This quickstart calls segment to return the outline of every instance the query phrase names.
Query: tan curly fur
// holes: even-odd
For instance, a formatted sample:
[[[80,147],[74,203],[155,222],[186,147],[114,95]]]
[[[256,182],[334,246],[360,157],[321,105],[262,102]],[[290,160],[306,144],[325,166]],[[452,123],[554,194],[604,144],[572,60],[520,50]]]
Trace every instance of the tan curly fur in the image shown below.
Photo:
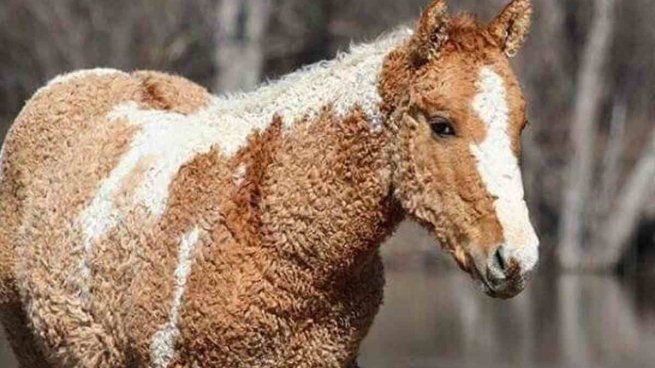
[[[515,0],[488,29],[469,16],[447,17],[444,0],[429,5],[413,34],[404,29],[371,44],[358,47],[334,61],[311,67],[245,96],[215,97],[188,80],[156,72],[126,73],[107,69],[83,71],[57,78],[36,93],[17,118],[3,146],[0,188],[0,317],[22,367],[356,367],[357,352],[382,302],[384,279],[378,247],[405,215],[423,223],[471,276],[488,283],[486,263],[504,243],[508,261],[505,284],[486,291],[505,298],[520,292],[536,259],[525,256],[535,246],[526,214],[520,212],[509,230],[490,176],[479,166],[493,158],[483,151],[489,145],[508,160],[498,170],[512,166],[520,153],[519,141],[525,118],[525,102],[505,55],[522,41],[529,12],[525,1]],[[435,137],[429,125],[434,116],[446,116],[454,125],[458,138]],[[510,39],[497,38],[498,25],[508,25]]]

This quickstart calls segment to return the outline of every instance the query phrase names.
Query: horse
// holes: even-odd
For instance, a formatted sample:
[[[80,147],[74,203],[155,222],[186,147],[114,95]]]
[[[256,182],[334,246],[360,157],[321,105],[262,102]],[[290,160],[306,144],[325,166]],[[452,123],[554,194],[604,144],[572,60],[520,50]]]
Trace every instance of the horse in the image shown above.
[[[432,0],[413,30],[401,28],[371,43],[355,46],[333,60],[309,66],[251,92],[217,97],[187,79],[156,72],[91,69],[57,77],[34,94],[17,117],[3,145],[0,173],[0,316],[22,367],[355,367],[359,345],[369,329],[383,299],[384,275],[378,247],[405,217],[420,222],[491,297],[508,298],[522,291],[538,260],[538,239],[529,219],[519,165],[521,134],[526,124],[526,103],[509,62],[527,36],[532,9],[529,0],[513,0],[489,24],[480,25],[472,15],[449,16],[445,0]]]

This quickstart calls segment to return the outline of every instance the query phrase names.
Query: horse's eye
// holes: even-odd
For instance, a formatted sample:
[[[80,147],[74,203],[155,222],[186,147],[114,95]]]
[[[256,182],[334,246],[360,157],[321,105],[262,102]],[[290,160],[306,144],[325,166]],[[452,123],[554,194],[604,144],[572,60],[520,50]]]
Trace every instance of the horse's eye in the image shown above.
[[[441,117],[435,117],[429,120],[430,127],[434,135],[443,138],[455,136],[455,131],[451,123],[447,118]]]

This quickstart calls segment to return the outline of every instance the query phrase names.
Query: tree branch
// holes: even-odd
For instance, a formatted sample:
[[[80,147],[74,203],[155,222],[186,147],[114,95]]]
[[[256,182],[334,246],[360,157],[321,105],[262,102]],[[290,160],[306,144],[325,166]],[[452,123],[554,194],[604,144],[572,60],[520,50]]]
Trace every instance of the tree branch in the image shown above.
[[[574,112],[571,129],[572,137],[572,160],[569,165],[568,170],[567,184],[564,190],[563,210],[560,222],[558,257],[561,266],[567,269],[573,269],[578,268],[582,253],[581,246],[583,239],[584,221],[586,209],[585,204],[590,193],[594,164],[595,127],[594,123],[598,116],[604,81],[603,74],[603,68],[607,61],[609,48],[614,25],[614,0],[597,0],[595,14],[587,43],[584,50],[582,63],[578,76],[578,87],[574,104]]]

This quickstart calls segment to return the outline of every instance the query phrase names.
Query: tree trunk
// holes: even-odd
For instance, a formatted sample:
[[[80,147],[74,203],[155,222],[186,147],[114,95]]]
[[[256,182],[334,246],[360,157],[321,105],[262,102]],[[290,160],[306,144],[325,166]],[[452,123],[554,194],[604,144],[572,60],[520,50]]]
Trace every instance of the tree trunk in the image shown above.
[[[602,229],[607,216],[610,212],[613,201],[617,196],[621,175],[621,160],[625,146],[625,128],[627,116],[627,107],[625,102],[621,101],[616,101],[613,106],[609,132],[606,147],[605,145],[602,166],[602,174],[597,195],[598,200],[594,203],[595,207],[595,212],[593,216],[594,223],[591,229],[594,234],[598,233]]]
[[[261,80],[264,60],[264,40],[271,9],[271,0],[222,0],[218,8],[215,47],[215,62],[216,76],[214,86],[215,90],[219,92],[247,91],[255,88]]]
[[[582,62],[578,76],[578,85],[574,105],[574,114],[571,128],[572,150],[572,158],[568,170],[567,184],[564,189],[564,199],[559,234],[558,258],[560,265],[566,269],[579,269],[582,254],[581,245],[584,237],[586,204],[590,192],[594,166],[595,122],[598,117],[603,87],[603,68],[606,62],[614,25],[614,0],[597,0],[596,7],[592,25],[584,52]]]
[[[602,231],[596,238],[593,250],[585,257],[584,268],[594,270],[609,270],[616,267],[627,248],[631,237],[639,223],[640,215],[644,210],[655,179],[655,129],[653,129],[648,146],[644,150],[615,201],[615,205],[607,217],[602,227]]]

